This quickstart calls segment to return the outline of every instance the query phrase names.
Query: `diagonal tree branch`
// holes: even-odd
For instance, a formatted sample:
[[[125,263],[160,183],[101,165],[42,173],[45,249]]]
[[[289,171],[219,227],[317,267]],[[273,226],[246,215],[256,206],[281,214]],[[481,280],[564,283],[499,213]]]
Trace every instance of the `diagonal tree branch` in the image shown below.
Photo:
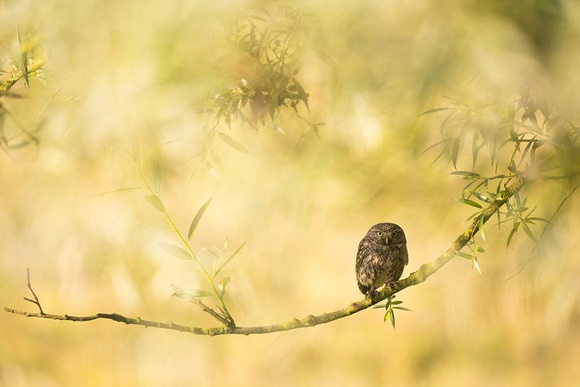
[[[25,74],[19,70],[13,74],[10,78],[3,82],[0,86],[0,92],[8,92],[17,82],[25,77]],[[27,69],[27,73],[30,74],[35,72],[41,69],[45,65],[45,61],[41,59],[29,65]]]
[[[238,334],[245,335],[270,333],[314,326],[334,321],[362,311],[404,289],[422,283],[455,257],[457,253],[468,243],[479,230],[480,226],[484,224],[516,193],[523,187],[524,181],[520,178],[516,178],[479,216],[474,219],[468,228],[454,241],[446,252],[431,263],[424,264],[416,271],[412,273],[407,277],[382,289],[374,299],[366,298],[360,301],[352,303],[345,308],[315,316],[309,315],[301,319],[296,318],[282,323],[265,326],[242,327],[225,325],[218,327],[205,328],[176,324],[172,322],[160,322],[128,317],[115,313],[97,313],[93,315],[85,316],[57,315],[44,313],[29,282],[29,288],[35,298],[36,302],[29,300],[39,307],[41,313],[32,313],[9,308],[5,308],[6,312],[31,317],[65,321],[85,322],[100,319],[106,319],[128,324],[187,332],[199,335],[207,335],[211,336],[229,334]]]

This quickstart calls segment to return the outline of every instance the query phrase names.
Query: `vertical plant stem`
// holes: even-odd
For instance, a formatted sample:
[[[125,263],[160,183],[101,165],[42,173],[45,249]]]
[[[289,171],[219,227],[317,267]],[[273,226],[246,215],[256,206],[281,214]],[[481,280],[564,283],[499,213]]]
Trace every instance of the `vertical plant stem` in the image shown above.
[[[189,253],[193,258],[195,263],[199,267],[207,281],[210,285],[215,295],[218,299],[222,310],[225,314],[227,319],[230,323],[230,327],[235,327],[235,322],[224,302],[222,294],[217,288],[212,278],[199,259],[192,250],[190,244],[185,239],[176,226],[167,212],[163,210],[164,215],[169,224]],[[126,148],[126,152],[134,167],[137,171],[140,177],[145,184],[147,189],[153,194],[157,195],[148,182],[141,169],[130,154]]]

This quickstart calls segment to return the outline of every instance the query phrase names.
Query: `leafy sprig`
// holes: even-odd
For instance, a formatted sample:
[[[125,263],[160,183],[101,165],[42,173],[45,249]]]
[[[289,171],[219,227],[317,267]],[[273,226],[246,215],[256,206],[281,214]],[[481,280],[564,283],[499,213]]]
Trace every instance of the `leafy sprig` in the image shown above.
[[[213,248],[219,252],[215,256],[211,270],[205,266],[201,259],[193,250],[191,246],[191,241],[203,216],[211,202],[212,198],[206,201],[199,209],[191,221],[187,235],[183,234],[178,228],[167,210],[159,194],[159,189],[154,189],[145,176],[137,161],[126,151],[127,155],[138,173],[148,193],[144,198],[151,206],[163,215],[176,235],[180,243],[179,245],[162,242],[159,246],[169,254],[179,259],[190,261],[195,267],[201,271],[211,290],[197,289],[191,292],[186,292],[174,286],[177,297],[188,298],[208,313],[230,328],[235,327],[235,322],[224,301],[227,287],[231,281],[230,277],[224,277],[218,282],[218,276],[224,267],[238,254],[245,244],[245,241],[232,253],[227,252],[229,241],[227,236],[222,249]],[[217,297],[219,313],[205,306],[198,298],[211,296]]]
[[[385,309],[384,322],[390,321],[391,324],[394,329],[396,328],[396,323],[395,310],[412,311],[411,309],[401,306],[404,302],[399,300],[394,300],[396,296],[392,295],[392,296],[388,297],[386,303],[377,304],[372,308],[379,309]]]
[[[469,104],[454,98],[444,97],[451,102],[451,106],[432,109],[421,115],[448,112],[440,125],[440,131],[444,139],[426,149],[426,151],[438,147],[443,148],[435,160],[447,154],[452,165],[456,169],[461,152],[470,142],[472,170],[457,170],[450,173],[468,181],[457,201],[463,204],[478,209],[465,220],[482,219],[483,208],[496,201],[505,199],[507,186],[515,179],[523,179],[529,182],[541,179],[572,179],[580,174],[580,131],[577,124],[560,114],[533,88],[528,88],[504,105],[488,104],[473,109]],[[538,242],[532,227],[539,222],[545,223],[543,234],[550,223],[546,218],[533,215],[538,207],[529,208],[527,197],[518,192],[506,202],[505,210],[496,211],[498,229],[505,223],[511,223],[511,229],[507,238],[508,247],[515,234],[521,229],[534,242]],[[478,254],[485,251],[475,239],[476,232],[484,242],[486,237],[482,221],[474,231],[468,247],[471,252],[457,252],[457,255],[470,260],[474,269],[481,275],[481,270],[477,261]],[[475,170],[479,155],[487,148],[494,173],[486,174]],[[497,121],[500,125],[494,130],[490,130],[487,123],[494,112],[487,112],[489,108],[500,112]],[[509,159],[500,164],[501,155],[509,154]],[[489,119],[484,121],[483,116]],[[508,149],[508,152],[499,152]]]

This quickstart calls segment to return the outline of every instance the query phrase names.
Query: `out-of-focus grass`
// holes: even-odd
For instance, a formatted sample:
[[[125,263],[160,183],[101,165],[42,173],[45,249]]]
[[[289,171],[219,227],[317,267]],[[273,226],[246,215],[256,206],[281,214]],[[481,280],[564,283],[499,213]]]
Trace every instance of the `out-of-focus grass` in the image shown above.
[[[47,312],[80,315],[103,311],[195,325],[215,324],[192,306],[172,297],[171,282],[186,289],[205,286],[198,270],[164,252],[157,243],[176,241],[161,217],[144,199],[144,191],[107,192],[142,185],[124,152],[124,146],[137,155],[151,180],[159,169],[160,196],[184,233],[197,209],[212,195],[214,199],[194,236],[194,249],[221,244],[229,234],[232,246],[247,240],[247,246],[225,271],[232,279],[226,300],[239,325],[262,325],[337,309],[361,297],[355,283],[353,270],[357,244],[372,223],[394,221],[406,230],[411,259],[406,274],[438,256],[458,234],[471,210],[450,199],[458,197],[463,181],[446,175],[451,169],[444,161],[430,165],[437,153],[419,154],[438,139],[437,119],[417,115],[446,102],[440,96],[450,94],[475,104],[504,99],[525,83],[542,81],[563,109],[577,105],[577,9],[573,2],[562,2],[557,39],[539,45],[528,33],[533,20],[522,21],[501,8],[431,2],[320,2],[305,7],[314,14],[312,42],[299,76],[310,94],[311,119],[328,123],[318,137],[311,135],[295,147],[305,124],[287,111],[278,120],[288,136],[284,137],[267,128],[257,134],[246,127],[221,128],[257,155],[247,156],[218,141],[215,145],[223,166],[217,178],[202,167],[192,176],[207,117],[197,111],[225,70],[222,22],[256,5],[273,6],[272,2],[148,2],[85,1],[5,2],[0,5],[2,41],[10,42],[16,27],[36,30],[47,59],[46,86],[33,79],[29,93],[19,84],[13,89],[31,98],[1,101],[25,125],[33,125],[39,112],[48,118],[39,147],[5,152],[0,157],[0,305],[33,310],[33,305],[24,302],[26,266],[31,268],[33,284]],[[578,199],[573,197],[532,256],[533,246],[521,232],[506,251],[507,228],[487,230],[486,252],[480,259],[483,279],[459,257],[419,287],[408,289],[397,296],[415,311],[397,314],[397,331],[382,322],[381,312],[370,310],[325,326],[264,336],[207,338],[103,322],[76,324],[30,319],[4,313],[0,321],[0,384],[11,385],[362,385],[575,385],[578,381],[574,365],[580,353],[579,321]],[[553,212],[570,189],[555,182],[529,188],[530,201],[542,204],[544,217]],[[509,281],[505,280],[526,264],[524,270]],[[531,1],[516,6],[534,9]]]

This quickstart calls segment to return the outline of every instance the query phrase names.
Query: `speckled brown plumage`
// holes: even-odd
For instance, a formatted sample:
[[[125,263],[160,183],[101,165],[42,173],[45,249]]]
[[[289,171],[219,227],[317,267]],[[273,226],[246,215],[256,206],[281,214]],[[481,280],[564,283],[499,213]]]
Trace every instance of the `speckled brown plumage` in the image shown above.
[[[398,280],[402,275],[404,268],[408,263],[408,254],[406,244],[406,239],[403,230],[398,225],[391,223],[380,223],[371,227],[367,234],[360,242],[356,259],[356,276],[359,289],[364,294],[372,298],[376,297],[376,290],[383,285]]]

